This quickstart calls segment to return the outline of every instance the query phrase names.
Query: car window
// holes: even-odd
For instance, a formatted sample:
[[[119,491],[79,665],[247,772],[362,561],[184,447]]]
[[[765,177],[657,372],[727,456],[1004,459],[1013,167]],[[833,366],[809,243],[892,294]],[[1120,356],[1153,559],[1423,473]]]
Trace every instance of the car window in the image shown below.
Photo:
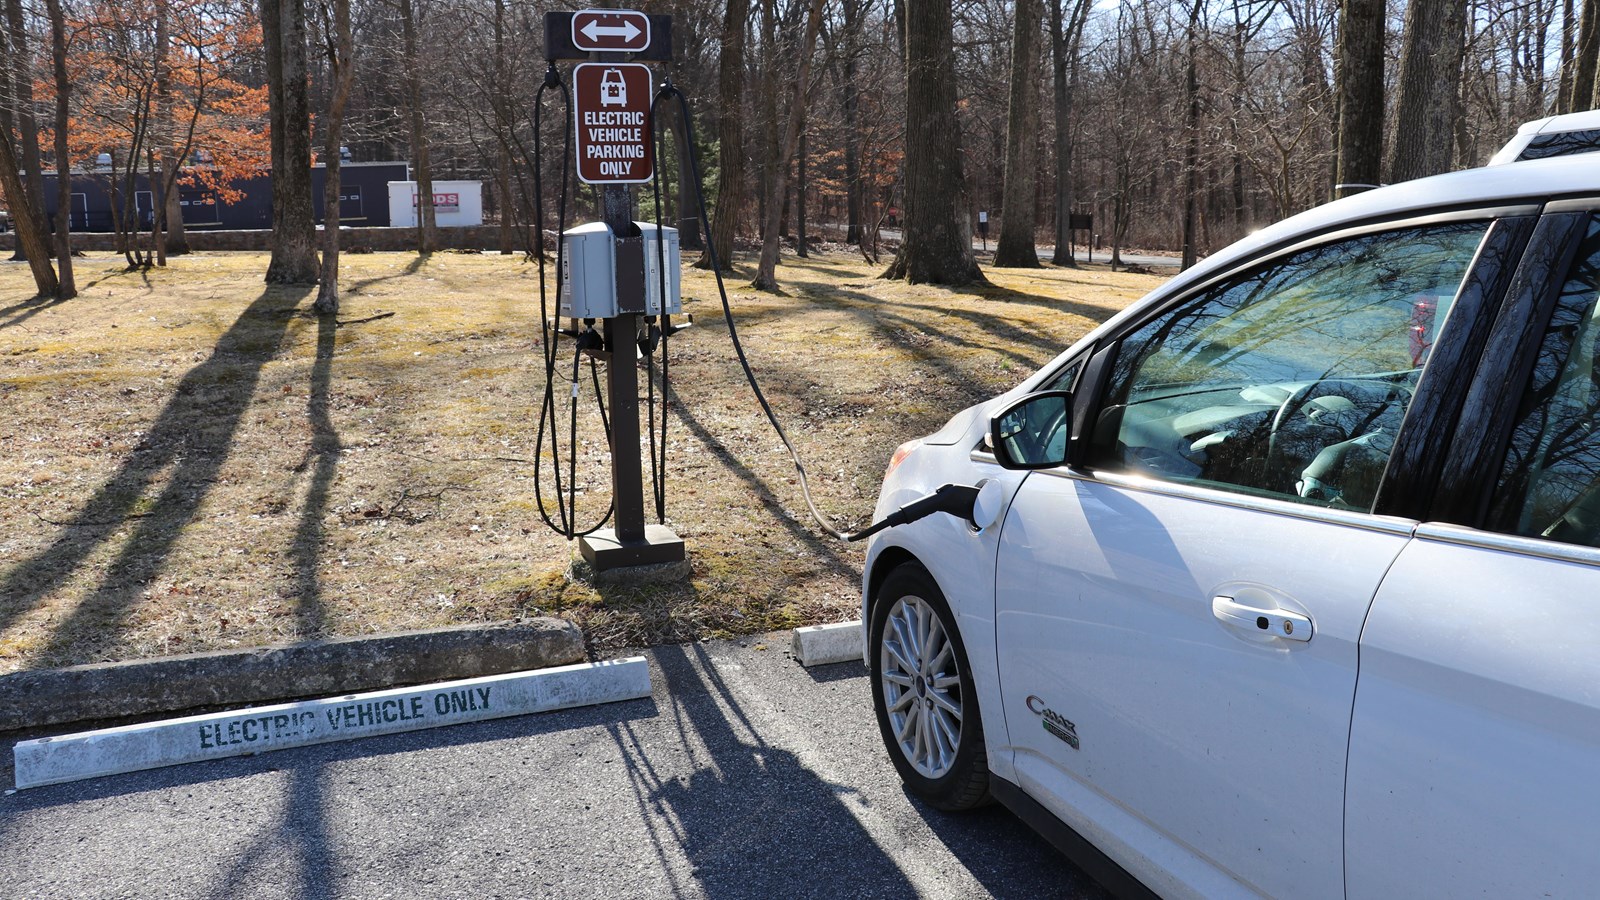
[[[1491,504],[1488,526],[1497,531],[1594,546],[1600,545],[1600,380],[1600,252],[1600,218],[1591,221],[1572,270],[1564,283],[1550,322],[1542,336],[1531,379],[1521,401],[1508,450]]]
[[[1111,373],[1106,404],[1094,429],[1094,462],[1097,467],[1344,508],[1370,509],[1393,441],[1421,371],[1489,222],[1441,224],[1363,235],[1305,250],[1221,284],[1143,325],[1123,340]]]
[[[1520,160],[1530,160],[1600,151],[1600,129],[1590,129],[1536,135],[1528,144],[1516,159]]]
[[[1080,358],[1070,363],[1046,383],[1039,388],[1039,390],[1074,390],[1075,383],[1084,361]]]

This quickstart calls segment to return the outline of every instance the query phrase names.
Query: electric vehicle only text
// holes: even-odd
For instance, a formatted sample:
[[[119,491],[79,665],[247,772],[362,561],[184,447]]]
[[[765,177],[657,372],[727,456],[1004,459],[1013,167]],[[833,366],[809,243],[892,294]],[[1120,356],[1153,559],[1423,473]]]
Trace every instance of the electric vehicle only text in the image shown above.
[[[1600,361],[1600,155],[1572,155],[1489,166],[1368,191],[1277,223],[1211,256],[1105,323],[1010,392],[962,412],[936,433],[898,448],[876,509],[881,520],[948,484],[975,489],[957,515],[928,515],[872,536],[862,586],[866,660],[886,751],[911,791],[944,810],[1002,801],[1113,888],[1176,897],[1591,896],[1600,881]]]

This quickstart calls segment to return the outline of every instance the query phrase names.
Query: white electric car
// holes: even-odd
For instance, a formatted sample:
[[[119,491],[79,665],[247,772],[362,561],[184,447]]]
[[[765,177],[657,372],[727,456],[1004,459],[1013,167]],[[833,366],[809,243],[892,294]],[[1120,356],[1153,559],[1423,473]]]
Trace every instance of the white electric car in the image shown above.
[[[1116,889],[1205,898],[1591,897],[1600,889],[1600,155],[1509,163],[1376,189],[1290,218],[1217,253],[1105,323],[1011,392],[957,414],[944,428],[895,452],[877,509],[881,519],[948,484],[979,488],[969,514],[933,514],[877,533],[868,546],[862,609],[874,703],[889,755],[912,792],[947,810],[1000,800]]]

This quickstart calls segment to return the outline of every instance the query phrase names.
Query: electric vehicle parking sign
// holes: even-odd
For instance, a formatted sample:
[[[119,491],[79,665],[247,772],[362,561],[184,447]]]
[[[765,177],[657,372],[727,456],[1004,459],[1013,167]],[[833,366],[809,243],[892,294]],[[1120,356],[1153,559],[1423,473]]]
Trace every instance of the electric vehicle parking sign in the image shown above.
[[[652,75],[648,66],[631,63],[584,63],[576,66],[573,73],[576,138],[577,174],[582,182],[594,184],[629,184],[650,182],[653,169],[653,149],[650,137],[649,117],[652,95]]]

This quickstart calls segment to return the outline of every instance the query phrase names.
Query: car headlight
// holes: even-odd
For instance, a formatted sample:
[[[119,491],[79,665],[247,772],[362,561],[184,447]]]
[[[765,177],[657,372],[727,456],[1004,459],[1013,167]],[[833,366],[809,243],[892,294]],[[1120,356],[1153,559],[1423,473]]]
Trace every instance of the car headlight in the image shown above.
[[[904,443],[896,448],[886,469],[884,476],[886,480],[908,456],[924,442],[919,438]]]

